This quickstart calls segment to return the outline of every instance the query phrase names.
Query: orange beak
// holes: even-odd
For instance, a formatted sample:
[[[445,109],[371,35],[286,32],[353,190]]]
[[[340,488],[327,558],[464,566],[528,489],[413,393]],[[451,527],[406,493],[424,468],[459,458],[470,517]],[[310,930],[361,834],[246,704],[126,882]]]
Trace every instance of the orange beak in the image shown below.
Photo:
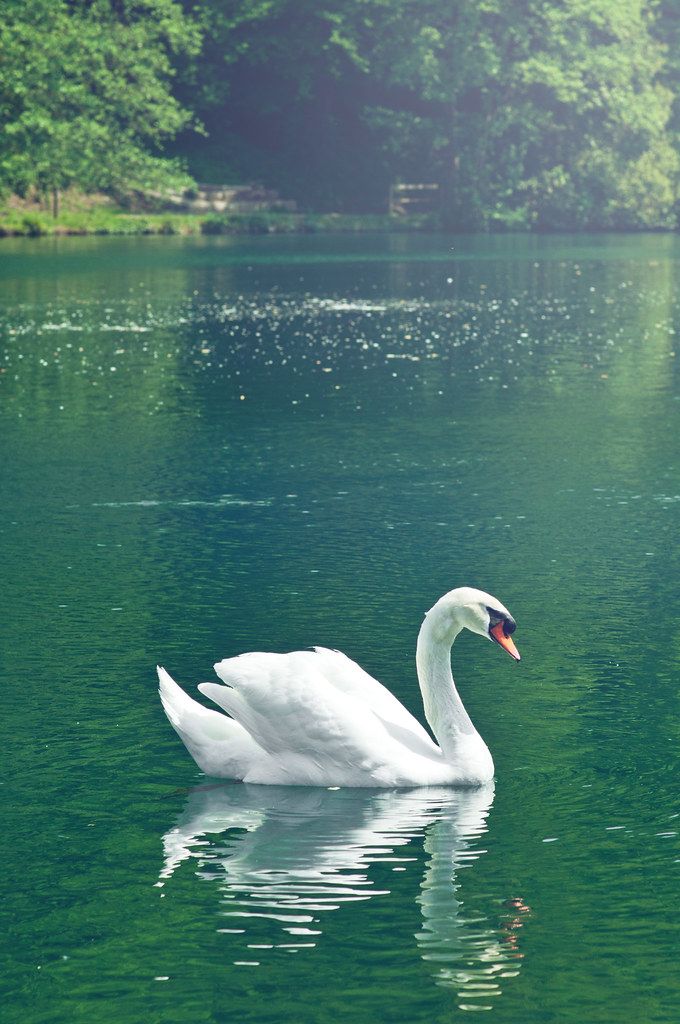
[[[520,659],[520,655],[511,637],[505,635],[503,622],[501,621],[490,630],[490,636],[519,663]]]

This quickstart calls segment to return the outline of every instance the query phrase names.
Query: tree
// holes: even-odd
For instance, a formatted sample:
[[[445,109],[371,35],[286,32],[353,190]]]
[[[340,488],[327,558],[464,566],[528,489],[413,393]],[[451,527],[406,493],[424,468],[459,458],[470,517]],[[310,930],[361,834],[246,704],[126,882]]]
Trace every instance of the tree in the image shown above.
[[[459,227],[616,228],[674,226],[678,181],[680,0],[407,0],[200,0],[121,0],[0,0],[0,186],[17,190],[36,188],[54,193],[72,182],[86,189],[159,189],[182,178],[179,163],[166,157],[176,136],[175,153],[189,161],[195,173],[212,180],[259,179],[312,208],[384,210],[389,183],[400,180],[439,181],[448,224]],[[188,108],[195,108],[208,133],[198,136]]]
[[[208,134],[203,142],[188,132],[179,140],[179,150],[187,156],[198,175],[214,180],[259,179],[273,184],[305,206],[334,209],[349,202],[354,209],[366,209],[385,202],[387,177],[381,182],[383,156],[363,115],[365,101],[364,88],[372,86],[365,65],[354,47],[352,17],[354,6],[363,0],[211,0],[201,6],[200,17],[206,43],[200,57],[184,72],[178,95],[193,102]]]
[[[535,226],[541,228],[672,227],[679,164],[674,137],[667,131],[679,74],[656,37],[655,7],[645,0],[407,0],[210,0],[202,6],[209,43],[191,83],[210,134],[203,155],[220,154],[216,164],[237,175],[261,177],[292,192],[304,202],[358,208],[383,203],[389,182],[401,179],[436,180],[443,186],[447,218],[453,226]],[[660,9],[668,24],[678,0],[661,0]]]
[[[402,86],[428,106],[431,127],[428,157],[435,174],[449,186],[451,221],[472,226],[499,223],[544,227],[671,227],[679,159],[667,133],[673,95],[659,78],[664,66],[663,48],[652,38],[649,8],[642,0],[573,0],[568,4],[531,0],[481,0],[472,6],[463,0],[421,3],[402,0],[382,10],[388,24],[375,34],[369,61],[371,68],[394,87]],[[403,103],[389,112],[398,130],[403,114]]]
[[[98,0],[68,3],[63,0],[3,0],[0,34],[0,182],[5,189],[24,192],[32,188],[58,196],[59,190],[73,184],[83,189],[150,190],[186,177],[177,164],[162,157],[162,143],[189,123],[190,115],[171,94],[170,86],[174,73],[172,59],[179,53],[198,53],[200,39],[197,27],[173,0]]]

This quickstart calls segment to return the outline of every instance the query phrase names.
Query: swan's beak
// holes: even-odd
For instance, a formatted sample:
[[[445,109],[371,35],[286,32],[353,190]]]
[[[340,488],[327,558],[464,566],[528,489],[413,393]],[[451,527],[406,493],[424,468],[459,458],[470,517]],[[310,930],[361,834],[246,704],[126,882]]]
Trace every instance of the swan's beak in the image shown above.
[[[516,661],[520,661],[520,655],[511,637],[504,634],[504,623],[501,621],[489,631],[491,638],[496,642],[513,657]]]

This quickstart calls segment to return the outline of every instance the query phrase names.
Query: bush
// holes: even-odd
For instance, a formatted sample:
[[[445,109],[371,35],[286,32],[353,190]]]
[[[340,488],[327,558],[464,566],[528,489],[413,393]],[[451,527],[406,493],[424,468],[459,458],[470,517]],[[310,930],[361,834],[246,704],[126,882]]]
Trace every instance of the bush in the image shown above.
[[[38,215],[25,215],[22,219],[21,224],[23,228],[23,234],[33,237],[41,236],[47,233],[45,230],[43,221]]]

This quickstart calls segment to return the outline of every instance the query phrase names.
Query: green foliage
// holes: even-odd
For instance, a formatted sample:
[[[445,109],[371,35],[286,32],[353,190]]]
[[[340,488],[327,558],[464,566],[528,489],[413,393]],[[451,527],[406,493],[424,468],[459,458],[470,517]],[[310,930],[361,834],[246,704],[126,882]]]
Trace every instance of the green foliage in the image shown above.
[[[663,49],[652,37],[649,5],[640,0],[575,0],[567,5],[539,0],[482,0],[473,6],[463,2],[428,5],[431,22],[425,25],[414,0],[401,0],[402,24],[419,25],[409,52],[402,31],[377,33],[375,64],[391,82],[400,82],[429,106],[434,126],[428,158],[436,176],[449,187],[451,220],[472,225],[503,223],[547,228],[574,227],[671,226],[679,161],[666,131],[674,96],[658,77],[663,67]],[[389,18],[394,21],[397,11],[392,4]]]
[[[82,189],[159,189],[186,179],[178,164],[162,157],[162,143],[185,126],[190,117],[170,91],[174,57],[180,53],[197,54],[199,45],[199,32],[174,0],[97,0],[69,3],[62,0],[4,0],[0,33],[0,182],[5,188],[24,193],[32,188],[44,192],[62,189],[76,182]]]
[[[74,183],[83,190],[104,189],[120,197],[137,192],[158,195],[189,184],[185,164],[199,180],[260,181],[297,200],[303,210],[384,213],[389,185],[398,181],[439,182],[444,223],[457,228],[614,229],[675,227],[677,217],[680,138],[680,0],[329,0],[203,0],[197,7],[194,0],[0,0],[0,191],[56,193]]]
[[[261,177],[307,204],[354,209],[378,209],[391,182],[399,180],[439,181],[445,192],[445,214],[452,225],[554,228],[671,227],[675,222],[678,164],[676,139],[669,133],[680,62],[666,53],[659,37],[671,19],[680,39],[680,0],[663,0],[659,7],[647,0],[476,0],[279,0],[212,0],[201,8],[208,42],[190,83],[211,137],[202,149],[233,177]]]
[[[373,129],[365,117],[367,91],[371,85],[367,63],[360,53],[361,42],[354,25],[355,0],[211,0],[200,8],[205,44],[200,59],[183,74],[178,94],[186,102],[194,102],[209,135],[206,142],[186,134],[180,148],[200,177],[207,171],[217,181],[258,180],[273,184],[306,209],[385,210],[389,175],[385,171],[386,158],[375,142]]]

